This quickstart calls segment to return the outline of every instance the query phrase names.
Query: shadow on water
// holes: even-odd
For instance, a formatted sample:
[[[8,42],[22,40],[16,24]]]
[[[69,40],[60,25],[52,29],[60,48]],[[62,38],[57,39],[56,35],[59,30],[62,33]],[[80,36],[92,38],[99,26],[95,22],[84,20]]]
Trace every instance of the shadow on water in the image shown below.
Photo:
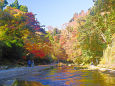
[[[41,73],[36,72],[22,76],[21,76],[11,79],[3,81],[0,86],[115,86],[115,76],[114,76],[107,74],[101,73],[97,71],[84,70],[82,69],[77,70],[73,67],[58,67],[50,70],[46,70]]]

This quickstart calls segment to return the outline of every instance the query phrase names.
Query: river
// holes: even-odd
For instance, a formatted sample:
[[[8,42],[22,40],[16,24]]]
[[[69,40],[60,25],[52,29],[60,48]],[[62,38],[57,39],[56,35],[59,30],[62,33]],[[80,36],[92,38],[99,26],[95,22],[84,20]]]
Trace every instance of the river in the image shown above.
[[[37,71],[35,72],[20,76],[14,77],[4,80],[0,81],[0,86],[115,86],[115,75],[105,74],[98,71],[93,71],[89,70],[79,69],[76,67],[77,68],[70,66],[72,67],[57,67],[49,70],[45,70],[41,72],[37,72]]]

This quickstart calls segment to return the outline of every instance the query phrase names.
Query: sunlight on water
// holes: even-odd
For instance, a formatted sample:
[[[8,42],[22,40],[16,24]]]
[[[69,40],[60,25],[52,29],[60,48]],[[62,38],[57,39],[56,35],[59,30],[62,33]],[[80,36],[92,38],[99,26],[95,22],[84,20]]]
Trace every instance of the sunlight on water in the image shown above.
[[[18,77],[14,80],[7,80],[2,83],[1,84],[0,86],[115,86],[115,76],[114,76],[107,74],[101,73],[97,71],[81,70],[75,70],[74,67],[60,67],[56,68],[53,68],[55,69],[45,71],[40,74],[34,73],[23,76]]]

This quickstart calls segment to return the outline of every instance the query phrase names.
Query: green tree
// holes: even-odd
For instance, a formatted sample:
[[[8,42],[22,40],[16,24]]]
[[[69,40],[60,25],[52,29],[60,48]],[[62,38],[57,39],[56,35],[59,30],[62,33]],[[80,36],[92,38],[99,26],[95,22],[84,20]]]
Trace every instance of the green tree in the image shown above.
[[[28,12],[28,10],[27,6],[20,5],[20,10],[26,12]]]
[[[60,34],[60,30],[58,28],[54,28],[53,33],[54,36],[58,34]]]
[[[7,0],[0,0],[0,8],[2,11],[4,7],[7,6],[8,3]]]
[[[20,8],[18,1],[19,0],[15,0],[14,3],[10,4],[11,7],[18,9]]]

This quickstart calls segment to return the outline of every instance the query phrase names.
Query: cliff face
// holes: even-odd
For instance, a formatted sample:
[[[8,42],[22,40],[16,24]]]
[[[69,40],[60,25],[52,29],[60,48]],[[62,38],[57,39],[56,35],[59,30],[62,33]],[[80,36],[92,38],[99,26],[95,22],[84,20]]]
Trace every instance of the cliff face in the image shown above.
[[[111,60],[115,66],[115,36],[112,43],[112,54],[111,52],[112,59]]]
[[[104,50],[103,54],[103,58],[101,62],[101,64],[109,65],[110,66],[115,65],[115,33],[112,37],[112,41],[111,45],[107,45],[109,46]]]

